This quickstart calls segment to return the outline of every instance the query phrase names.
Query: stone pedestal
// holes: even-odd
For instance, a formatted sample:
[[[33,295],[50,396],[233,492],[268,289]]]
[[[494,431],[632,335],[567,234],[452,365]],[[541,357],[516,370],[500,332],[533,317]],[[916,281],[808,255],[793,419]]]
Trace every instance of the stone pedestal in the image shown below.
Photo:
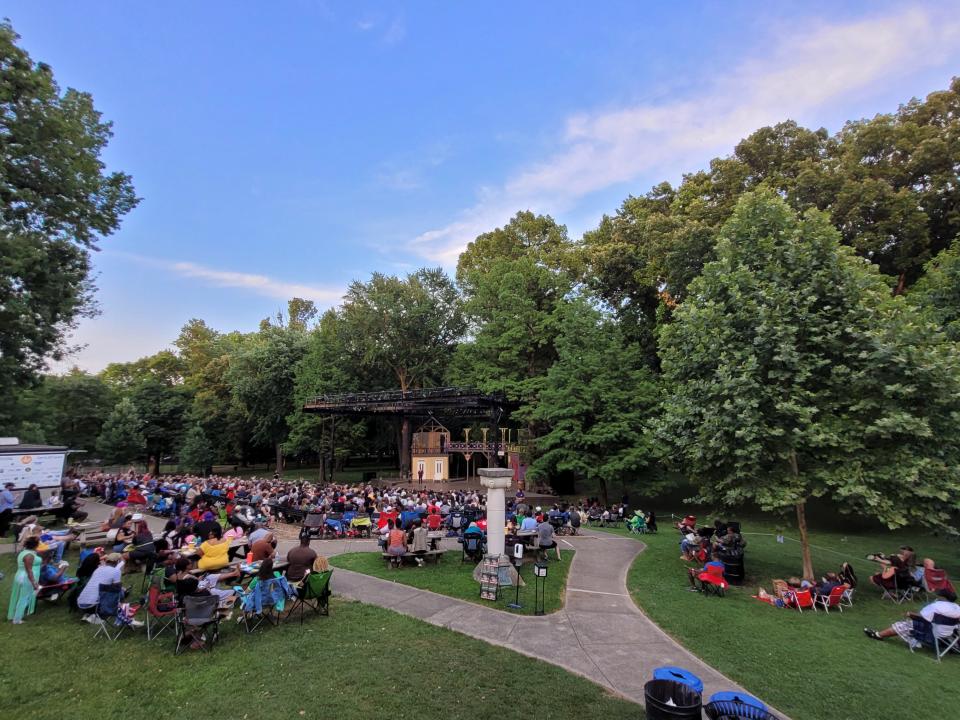
[[[487,555],[505,556],[505,490],[512,486],[513,470],[506,468],[483,468],[478,471],[481,485],[487,489],[487,499],[486,503],[487,517]]]

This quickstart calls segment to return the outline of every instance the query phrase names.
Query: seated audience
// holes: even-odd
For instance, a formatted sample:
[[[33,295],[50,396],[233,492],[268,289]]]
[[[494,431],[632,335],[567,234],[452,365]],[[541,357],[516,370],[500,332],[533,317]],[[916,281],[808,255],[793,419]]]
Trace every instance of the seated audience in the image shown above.
[[[950,618],[960,618],[960,608],[957,604],[957,594],[944,588],[935,593],[938,599],[922,608],[919,613],[907,612],[906,619],[895,622],[888,628],[879,631],[865,627],[864,632],[867,636],[877,640],[883,640],[890,637],[898,636],[910,645],[915,646],[920,644],[913,634],[913,619],[919,618],[929,623],[933,622],[934,616],[938,614]],[[948,637],[955,631],[954,627],[935,626],[940,637]]]
[[[308,572],[317,558],[317,554],[310,546],[310,535],[301,535],[299,545],[291,549],[287,554],[287,561],[289,564],[286,573],[287,578],[292,582],[299,582]]]

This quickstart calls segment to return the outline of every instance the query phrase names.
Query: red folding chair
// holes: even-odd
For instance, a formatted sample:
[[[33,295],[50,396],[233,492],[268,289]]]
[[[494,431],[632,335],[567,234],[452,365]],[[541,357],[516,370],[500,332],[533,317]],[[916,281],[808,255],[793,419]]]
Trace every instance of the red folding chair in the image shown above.
[[[803,609],[813,609],[816,613],[816,607],[810,589],[795,589],[787,591],[787,606],[796,609],[802,614]]]
[[[828,612],[830,608],[835,607],[843,613],[843,601],[847,588],[843,584],[832,589],[828,596],[820,595],[816,596],[814,600],[814,610],[818,605]]]
[[[701,584],[701,589],[705,595],[714,594],[722,598],[728,584],[724,577],[724,572],[721,566],[710,565],[705,572],[699,573],[697,577]]]
[[[946,571],[938,568],[932,569],[925,567],[922,582],[924,590],[929,594],[933,594],[942,589],[946,589],[954,593],[955,591],[949,579]]]
[[[174,628],[178,611],[175,600],[174,592],[162,592],[159,582],[151,582],[148,592],[147,605],[147,620],[146,625],[148,641],[153,639],[165,630]]]

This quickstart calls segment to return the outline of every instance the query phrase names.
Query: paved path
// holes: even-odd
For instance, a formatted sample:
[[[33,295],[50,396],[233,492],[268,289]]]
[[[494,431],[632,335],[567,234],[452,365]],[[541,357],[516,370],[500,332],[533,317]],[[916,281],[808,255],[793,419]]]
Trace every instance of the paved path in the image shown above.
[[[543,617],[517,615],[394,582],[338,568],[332,577],[332,589],[336,595],[383,607],[562,667],[643,705],[643,686],[657,666],[670,665],[686,668],[704,680],[704,698],[719,690],[744,690],[680,646],[639,610],[627,592],[626,576],[633,559],[646,548],[642,542],[621,536],[586,531],[584,535],[561,539],[576,551],[569,573],[564,609]],[[328,556],[352,552],[378,550],[374,541],[350,539],[315,542],[314,548]],[[87,504],[92,519],[105,517],[111,508],[91,502]],[[151,528],[161,529],[164,521],[150,517]],[[294,543],[281,540],[281,555]],[[448,549],[459,551],[459,545],[446,540]]]

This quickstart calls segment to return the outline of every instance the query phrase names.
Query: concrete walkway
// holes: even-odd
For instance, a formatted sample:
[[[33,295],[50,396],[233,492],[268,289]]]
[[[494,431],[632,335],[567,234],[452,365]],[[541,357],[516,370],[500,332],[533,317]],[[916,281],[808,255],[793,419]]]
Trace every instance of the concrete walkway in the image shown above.
[[[583,535],[560,539],[576,552],[568,574],[564,609],[542,617],[518,615],[347,570],[336,568],[331,582],[334,594],[385,608],[560,666],[642,705],[644,701],[643,685],[652,677],[653,668],[667,665],[683,667],[698,675],[704,682],[704,698],[719,690],[746,691],[679,645],[639,610],[627,592],[626,575],[634,559],[646,548],[642,542],[621,536],[585,531]],[[350,539],[315,542],[314,549],[328,557],[344,553],[378,551],[375,541]],[[111,508],[88,501],[91,520],[106,517]],[[280,539],[279,551],[283,555],[296,541]],[[163,520],[150,517],[151,528],[162,529]],[[444,547],[459,552],[459,544],[447,539]],[[417,572],[412,568],[399,572]],[[781,718],[787,717],[772,708]]]

